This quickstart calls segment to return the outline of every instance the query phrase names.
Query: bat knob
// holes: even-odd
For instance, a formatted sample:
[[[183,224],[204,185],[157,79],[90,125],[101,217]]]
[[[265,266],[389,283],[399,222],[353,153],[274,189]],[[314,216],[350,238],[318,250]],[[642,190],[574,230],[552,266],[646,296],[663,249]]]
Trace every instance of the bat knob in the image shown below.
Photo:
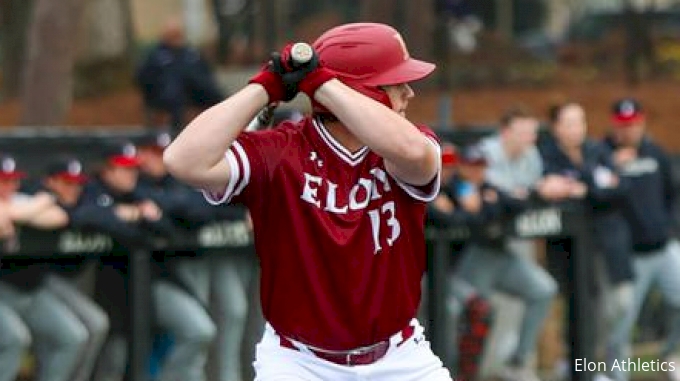
[[[293,64],[297,65],[301,65],[306,63],[310,61],[314,55],[314,51],[312,47],[307,43],[299,42],[294,44],[291,48],[291,59]]]

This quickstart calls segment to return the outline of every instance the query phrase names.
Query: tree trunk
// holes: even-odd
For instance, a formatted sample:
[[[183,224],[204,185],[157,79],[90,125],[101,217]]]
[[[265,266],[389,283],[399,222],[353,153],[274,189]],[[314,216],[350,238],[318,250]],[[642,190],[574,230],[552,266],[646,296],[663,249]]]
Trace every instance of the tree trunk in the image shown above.
[[[76,53],[76,46],[73,42],[75,36],[79,35],[80,22],[86,0],[36,0],[35,6],[30,23],[25,79],[23,86],[23,107],[20,119],[21,125],[53,125],[63,123],[71,103],[73,82],[73,70]]]
[[[135,55],[135,47],[136,39],[133,19],[132,6],[131,0],[120,0],[123,17],[123,26],[125,35],[126,45],[126,55],[132,60]]]
[[[2,73],[2,87],[0,90],[3,98],[11,98],[15,97],[19,94],[25,61],[27,34],[27,26],[30,19],[33,0],[5,0],[0,2],[0,35],[2,35],[0,50]]]
[[[127,86],[131,83],[134,56],[132,20],[131,8],[128,0],[90,0],[86,2],[82,19],[85,32],[81,34],[74,75],[74,88],[73,93],[75,97],[97,96]]]
[[[434,46],[432,35],[434,35],[436,22],[434,11],[435,4],[433,0],[422,0],[418,1],[406,1],[404,13],[405,15],[405,28],[401,31],[404,35],[407,45],[412,56],[422,59],[429,60],[434,60],[433,54]]]

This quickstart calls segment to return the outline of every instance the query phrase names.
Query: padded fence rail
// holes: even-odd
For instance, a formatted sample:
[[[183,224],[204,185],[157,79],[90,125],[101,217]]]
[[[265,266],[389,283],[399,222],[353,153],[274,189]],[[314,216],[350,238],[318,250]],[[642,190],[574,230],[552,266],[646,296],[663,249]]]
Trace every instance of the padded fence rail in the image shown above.
[[[562,237],[572,240],[570,257],[571,277],[569,294],[571,358],[594,358],[594,310],[591,296],[592,284],[593,253],[589,226],[583,206],[577,204],[555,205],[539,204],[505,223],[506,234],[525,238]],[[151,251],[169,249],[225,248],[232,255],[253,255],[252,237],[243,237],[235,233],[234,222],[221,221],[188,231],[186,235],[157,240],[156,247],[124,247],[131,256],[129,273],[131,278],[128,290],[132,307],[132,324],[130,381],[142,381],[148,378],[147,361],[149,356],[151,331],[150,291]],[[16,157],[20,165],[31,174],[39,175],[46,158],[56,155],[72,154],[87,163],[94,161],[98,148],[108,141],[116,139],[133,139],[153,132],[144,130],[123,129],[116,131],[103,130],[93,131],[72,131],[56,129],[16,129],[0,133],[0,153],[10,153]],[[445,309],[449,258],[456,253],[451,252],[451,243],[465,240],[470,235],[465,225],[444,229],[429,227],[427,231],[431,253],[428,274],[428,334],[436,353],[444,355],[447,345],[453,345],[448,338]],[[20,227],[17,241],[12,244],[1,242],[0,256],[26,256],[37,257],[60,255],[78,255],[97,256],[110,254],[118,244],[108,235],[94,231],[42,231]],[[489,132],[489,129],[478,129],[474,132],[441,134],[444,139],[456,142],[472,141]],[[572,381],[592,381],[593,375],[588,372],[572,372]]]

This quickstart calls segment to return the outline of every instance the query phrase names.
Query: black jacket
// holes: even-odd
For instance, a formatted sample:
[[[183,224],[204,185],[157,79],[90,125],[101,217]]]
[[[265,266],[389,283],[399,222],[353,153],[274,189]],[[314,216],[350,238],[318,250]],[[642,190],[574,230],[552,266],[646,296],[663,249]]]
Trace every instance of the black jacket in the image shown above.
[[[635,251],[639,253],[654,251],[664,246],[670,238],[674,222],[673,213],[673,207],[675,199],[675,189],[672,175],[670,158],[662,149],[646,136],[639,145],[637,158],[624,166],[617,169],[621,176],[629,184],[626,191],[622,211],[630,227],[632,246]],[[606,138],[603,144],[610,152],[614,152],[618,147],[612,138]]]
[[[160,43],[153,47],[138,69],[136,75],[137,82],[142,92],[145,103],[150,107],[168,111],[182,107],[187,104],[191,104],[203,107],[209,107],[221,101],[224,97],[215,80],[211,69],[198,51],[189,47],[173,47]]]
[[[546,136],[539,146],[539,151],[542,156],[545,174],[556,174],[570,176],[586,184],[587,188],[586,201],[590,208],[595,241],[604,256],[605,261],[610,280],[615,283],[631,280],[634,276],[631,259],[631,239],[628,225],[622,213],[622,208],[625,202],[625,193],[629,186],[626,178],[620,179],[617,187],[602,187],[598,181],[598,173],[612,173],[618,175],[617,171],[611,159],[611,152],[598,142],[588,139],[584,143],[581,150],[583,162],[578,164],[573,162],[563,151],[552,136]],[[558,242],[553,239],[552,243]]]

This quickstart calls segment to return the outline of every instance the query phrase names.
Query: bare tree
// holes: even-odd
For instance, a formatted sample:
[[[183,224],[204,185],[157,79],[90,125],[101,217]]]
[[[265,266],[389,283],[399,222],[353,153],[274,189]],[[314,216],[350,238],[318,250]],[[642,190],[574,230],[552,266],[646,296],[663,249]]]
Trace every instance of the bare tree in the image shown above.
[[[24,125],[51,125],[62,123],[69,109],[72,98],[73,76],[73,69],[76,53],[76,48],[73,40],[78,34],[81,18],[86,0],[36,0],[29,28],[28,51],[22,103],[23,107],[20,119],[20,123]]]
[[[627,83],[634,86],[640,82],[643,76],[643,72],[646,68],[646,72],[653,73],[656,65],[655,44],[652,35],[650,22],[647,12],[651,10],[650,3],[631,0],[623,0],[625,38],[625,44],[623,57]]]
[[[24,65],[27,28],[28,22],[30,18],[33,0],[5,0],[0,2],[0,35],[2,35],[0,47],[0,55],[2,58],[2,87],[1,92],[3,98],[11,98],[18,95]]]
[[[90,0],[85,3],[82,19],[82,25],[83,31],[79,36],[74,79],[74,97],[98,95],[115,90],[130,84],[132,76],[134,56],[134,41],[130,0]]]

